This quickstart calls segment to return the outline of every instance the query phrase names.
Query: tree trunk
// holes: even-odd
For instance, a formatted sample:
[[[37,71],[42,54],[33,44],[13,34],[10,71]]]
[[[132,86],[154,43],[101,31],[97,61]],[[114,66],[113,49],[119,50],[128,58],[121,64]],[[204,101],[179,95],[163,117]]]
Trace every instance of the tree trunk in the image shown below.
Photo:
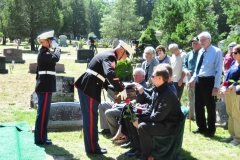
[[[34,39],[31,35],[30,39],[31,47],[31,51],[35,51],[36,50],[35,47]]]
[[[3,40],[2,45],[6,45],[6,36],[3,36]]]

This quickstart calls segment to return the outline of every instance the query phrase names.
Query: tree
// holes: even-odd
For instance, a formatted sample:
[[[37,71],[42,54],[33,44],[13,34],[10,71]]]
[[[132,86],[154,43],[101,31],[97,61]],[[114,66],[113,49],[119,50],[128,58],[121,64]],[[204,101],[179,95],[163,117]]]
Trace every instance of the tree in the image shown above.
[[[71,0],[70,3],[71,8],[72,8],[73,13],[72,17],[73,15],[73,20],[71,26],[72,24],[72,32],[74,36],[74,37],[78,37],[82,35],[83,36],[87,35],[87,32],[88,24],[86,20],[86,16],[84,4],[84,0]]]
[[[101,25],[102,27],[100,30],[102,35],[107,38],[112,39],[117,38],[130,40],[128,39],[139,37],[141,29],[141,27],[140,22],[141,22],[143,18],[141,17],[136,16],[135,4],[135,0],[116,0],[116,1],[112,7],[111,13],[103,16]]]
[[[240,19],[239,1],[240,0],[218,0],[220,1],[225,14],[228,16],[227,19],[227,23],[230,25],[239,25]]]
[[[152,14],[152,19],[150,22],[150,26],[154,28],[156,30],[160,30],[162,33],[161,40],[161,44],[166,45],[170,43],[171,43],[172,39],[171,38],[171,33],[175,32],[176,28],[179,23],[183,21],[184,9],[185,0],[181,1],[175,0],[156,0],[154,4],[154,8]]]
[[[140,38],[139,39],[139,46],[138,50],[139,48],[138,52],[139,51],[136,55],[136,57],[139,56],[141,56],[143,52],[145,47],[148,46],[153,46],[151,47],[155,48],[159,45],[159,41],[157,39],[155,35],[155,30],[153,28],[149,27],[142,33],[142,34]]]
[[[203,31],[207,31],[211,34],[212,38],[212,43],[215,44],[221,39],[222,35],[220,33],[219,35],[218,27],[217,18],[218,20],[218,15],[216,15],[213,9],[213,5],[212,0],[202,0],[200,1],[196,0],[192,0],[187,3],[189,9],[184,15],[184,19],[182,25],[182,29],[184,26],[186,31],[187,31],[185,35],[184,34],[186,41],[181,43],[184,45],[188,45],[191,39],[192,38],[197,35]],[[182,38],[184,37],[180,37],[178,38]]]
[[[154,4],[155,0],[137,0],[136,3],[136,14],[141,17],[143,17],[143,21],[140,23],[142,26],[142,28],[147,28],[148,23],[151,19],[152,13],[153,7],[154,9]]]
[[[42,0],[41,1],[35,0],[7,0],[3,11],[4,25],[7,29],[7,35],[11,38],[23,38],[30,37],[31,45],[31,50],[35,50],[34,41],[39,34],[47,30],[54,30],[57,35],[63,23],[62,18],[62,14],[56,5],[56,1]]]
[[[86,13],[87,20],[89,24],[88,34],[89,32],[93,32],[97,37],[100,37],[100,23],[103,16],[103,13],[106,6],[108,6],[108,3],[106,3],[101,0],[85,0],[86,6]]]

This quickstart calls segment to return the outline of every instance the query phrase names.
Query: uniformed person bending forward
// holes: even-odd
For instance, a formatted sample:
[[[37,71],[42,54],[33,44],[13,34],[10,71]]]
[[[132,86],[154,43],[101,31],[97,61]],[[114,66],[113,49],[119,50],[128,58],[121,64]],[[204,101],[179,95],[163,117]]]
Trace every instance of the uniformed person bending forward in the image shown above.
[[[47,138],[47,127],[50,108],[52,96],[52,92],[56,92],[56,82],[55,73],[56,75],[55,68],[56,62],[58,62],[60,58],[60,50],[54,38],[54,31],[50,31],[42,34],[38,36],[38,41],[42,46],[42,47],[39,51],[37,61],[37,82],[35,92],[37,93],[38,99],[38,106],[35,125],[35,129],[34,136],[35,144],[52,144],[51,140]],[[54,53],[50,53],[50,48],[54,48]]]
[[[117,60],[124,60],[129,54],[135,52],[132,48],[124,42],[120,41],[118,46],[115,49],[99,53],[91,60],[85,73],[81,75],[77,81],[75,82],[75,86],[78,90],[83,119],[84,138],[85,150],[88,153],[102,154],[107,153],[107,150],[100,147],[98,143],[98,107],[101,100],[101,90],[103,86],[106,90],[108,85],[108,81],[114,86],[115,90],[121,92],[117,95],[122,97],[120,99],[126,99],[127,95],[123,84],[119,80],[116,76],[114,72]],[[107,80],[104,79],[109,79]]]

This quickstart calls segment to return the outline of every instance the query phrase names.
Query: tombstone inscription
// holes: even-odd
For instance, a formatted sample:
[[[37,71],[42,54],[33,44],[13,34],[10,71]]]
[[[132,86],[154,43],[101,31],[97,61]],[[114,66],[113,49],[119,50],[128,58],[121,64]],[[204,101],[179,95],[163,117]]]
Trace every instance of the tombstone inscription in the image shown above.
[[[20,49],[10,48],[8,49],[4,49],[4,55],[6,58],[6,62],[8,63],[12,63],[13,60],[15,63],[25,63],[25,60],[22,59],[22,50]]]

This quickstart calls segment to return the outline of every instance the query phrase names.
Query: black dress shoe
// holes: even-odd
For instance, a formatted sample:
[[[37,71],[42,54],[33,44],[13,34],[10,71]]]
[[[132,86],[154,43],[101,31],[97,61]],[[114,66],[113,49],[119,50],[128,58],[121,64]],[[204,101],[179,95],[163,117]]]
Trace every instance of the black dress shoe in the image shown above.
[[[207,131],[204,133],[205,138],[206,137],[213,137],[215,133]]]
[[[131,142],[129,142],[124,144],[123,144],[119,147],[124,148],[130,148],[131,146]]]
[[[106,154],[108,152],[106,151],[108,150],[104,149],[101,148],[100,150],[93,152],[87,152],[87,154]]]
[[[193,134],[198,134],[198,133],[200,134],[204,134],[206,130],[198,128],[199,129],[197,129],[191,132],[195,133]]]
[[[104,129],[100,131],[97,133],[104,134],[110,134],[110,132],[111,134],[110,129]]]
[[[132,157],[137,157],[137,158],[141,156],[141,153],[138,149],[136,152],[132,153],[127,153],[127,156]]]

